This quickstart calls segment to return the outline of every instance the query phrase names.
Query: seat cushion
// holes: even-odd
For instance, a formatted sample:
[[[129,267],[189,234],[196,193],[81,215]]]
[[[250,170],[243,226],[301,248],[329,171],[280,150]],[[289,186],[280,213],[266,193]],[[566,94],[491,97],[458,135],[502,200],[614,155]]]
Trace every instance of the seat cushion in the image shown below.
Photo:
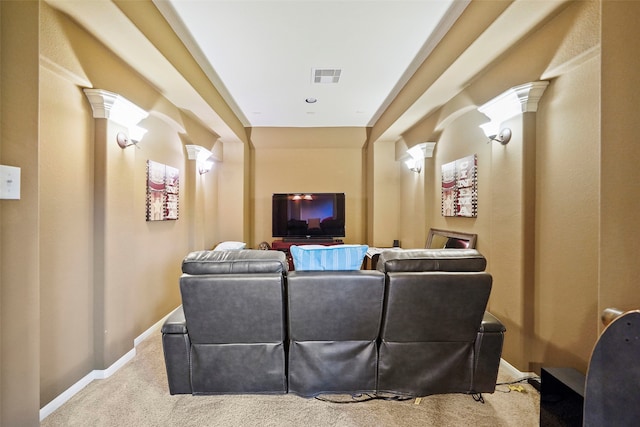
[[[378,392],[382,392],[415,396],[424,396],[445,393],[467,393],[472,392],[473,354],[473,343],[463,342],[388,342],[383,340],[380,345],[379,352],[378,379]]]
[[[290,249],[295,269],[301,271],[334,270],[360,270],[368,247],[367,245],[336,245],[332,246],[312,245],[306,245],[302,246],[292,245]]]
[[[285,355],[283,343],[263,343],[247,344],[239,343],[222,345],[212,344],[193,344],[191,350],[191,373],[193,394],[263,393],[286,393]]]
[[[310,397],[325,393],[348,394],[372,392],[376,389],[377,366],[377,350],[375,341],[304,341],[302,342],[291,342],[289,350],[289,391],[304,397]]]

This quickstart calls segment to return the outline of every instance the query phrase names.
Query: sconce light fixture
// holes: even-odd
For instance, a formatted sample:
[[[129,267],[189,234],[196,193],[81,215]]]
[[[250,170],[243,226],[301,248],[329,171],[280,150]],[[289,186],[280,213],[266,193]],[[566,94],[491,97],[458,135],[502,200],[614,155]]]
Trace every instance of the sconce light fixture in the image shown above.
[[[421,172],[424,159],[428,157],[432,157],[436,142],[424,142],[416,145],[407,150],[406,154],[410,157],[405,160],[405,164],[410,171],[414,172],[419,174]]]
[[[119,94],[100,89],[85,88],[84,91],[91,105],[94,118],[102,118],[111,120],[127,128],[127,132],[119,132],[116,136],[116,141],[121,148],[125,148],[132,145],[136,145],[140,141],[147,130],[137,125],[150,114]]]
[[[206,173],[212,170],[214,164],[213,153],[205,148],[201,146],[197,145],[186,145],[189,160],[195,160],[198,171],[201,175]]]
[[[500,129],[498,124],[497,131],[493,121],[485,125],[491,125],[490,129],[486,129],[482,124],[481,126],[484,132],[488,139],[487,143],[490,143],[492,141],[496,141],[503,145],[505,145],[509,142],[511,138],[512,132],[510,128],[504,128]]]
[[[510,118],[522,113],[521,102],[515,90],[511,89],[479,107],[478,111],[484,114],[490,118],[490,122],[480,125],[480,126],[490,142],[495,140],[505,146],[510,141],[512,132],[510,128],[501,128],[501,124]]]
[[[142,137],[147,131],[146,129],[136,126],[129,128],[130,137],[124,132],[119,132],[116,136],[116,140],[119,146],[123,149],[132,145],[139,149],[138,144]]]
[[[148,130],[138,126],[138,123],[147,117],[149,113],[125,98],[119,95],[117,95],[113,104],[109,112],[109,119],[114,121],[128,128],[128,135],[123,132],[119,132],[116,137],[118,145],[123,149],[132,145],[137,146],[137,144]]]
[[[213,168],[214,162],[212,161],[204,161],[198,163],[198,170],[201,175],[209,172]]]
[[[414,172],[419,174],[421,172],[422,168],[422,160],[414,158],[410,158],[406,160],[405,159],[405,164],[410,171]]]
[[[550,82],[545,81],[527,83],[511,88],[500,95],[479,107],[478,111],[489,117],[490,122],[480,125],[490,142],[495,140],[505,146],[510,140],[513,133],[510,128],[502,128],[501,124],[507,120],[519,114],[537,111],[538,102]]]
[[[84,88],[83,90],[90,103],[94,118],[111,120],[127,128],[127,132],[119,132],[116,136],[116,141],[121,148],[125,148],[138,143],[147,131],[147,130],[137,125],[149,116],[149,113],[124,97],[112,92],[101,89]]]

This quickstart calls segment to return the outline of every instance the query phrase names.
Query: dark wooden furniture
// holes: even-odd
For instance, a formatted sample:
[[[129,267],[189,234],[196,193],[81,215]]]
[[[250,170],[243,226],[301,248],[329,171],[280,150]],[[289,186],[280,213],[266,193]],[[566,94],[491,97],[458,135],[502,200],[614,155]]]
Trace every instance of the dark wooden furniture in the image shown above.
[[[384,248],[370,247],[368,250],[363,262],[363,269],[376,270],[379,257],[381,252],[386,249],[393,249],[391,248]]]
[[[542,367],[541,372],[540,422],[540,426],[546,427],[559,426],[574,426],[578,427],[582,426],[585,385],[585,376],[581,373],[573,368],[561,367]]]
[[[456,248],[475,249],[476,246],[477,234],[460,232],[438,229],[431,228],[428,234],[425,248],[430,249]]]

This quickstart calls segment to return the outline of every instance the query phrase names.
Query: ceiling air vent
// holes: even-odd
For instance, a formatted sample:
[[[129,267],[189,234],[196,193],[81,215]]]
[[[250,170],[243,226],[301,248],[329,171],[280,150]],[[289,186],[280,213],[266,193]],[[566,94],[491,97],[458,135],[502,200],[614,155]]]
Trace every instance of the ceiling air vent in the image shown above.
[[[341,69],[325,69],[314,68],[312,71],[312,75],[313,83],[338,83],[340,78],[341,73]]]

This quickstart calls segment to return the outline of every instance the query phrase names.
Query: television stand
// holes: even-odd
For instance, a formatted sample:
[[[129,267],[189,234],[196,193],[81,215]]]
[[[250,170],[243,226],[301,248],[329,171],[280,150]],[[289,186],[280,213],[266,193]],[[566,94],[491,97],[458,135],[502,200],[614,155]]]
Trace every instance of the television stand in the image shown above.
[[[285,253],[289,266],[289,271],[293,271],[294,269],[293,261],[289,249],[291,245],[321,245],[326,246],[339,245],[343,244],[343,241],[339,239],[321,238],[283,238],[283,240],[274,240],[271,245],[272,249],[281,251]]]
[[[283,242],[297,244],[297,243],[306,244],[318,244],[333,243],[335,242],[333,238],[309,236],[305,238],[304,237],[288,238],[283,238]]]

